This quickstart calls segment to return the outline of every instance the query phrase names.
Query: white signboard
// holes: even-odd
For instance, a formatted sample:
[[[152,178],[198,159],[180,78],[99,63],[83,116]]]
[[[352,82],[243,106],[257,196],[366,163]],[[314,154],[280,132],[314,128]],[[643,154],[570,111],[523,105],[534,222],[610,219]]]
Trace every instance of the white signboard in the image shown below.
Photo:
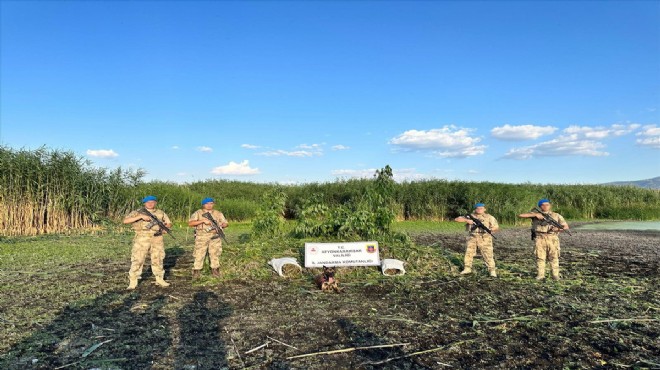
[[[378,241],[369,241],[367,242],[329,243],[305,243],[305,268],[328,266],[380,266]]]

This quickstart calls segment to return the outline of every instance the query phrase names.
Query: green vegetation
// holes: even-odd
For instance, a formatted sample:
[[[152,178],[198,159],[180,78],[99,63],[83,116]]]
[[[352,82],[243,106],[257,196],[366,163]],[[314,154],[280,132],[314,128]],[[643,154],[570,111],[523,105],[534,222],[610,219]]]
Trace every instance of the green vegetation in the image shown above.
[[[272,237],[280,233],[284,222],[284,211],[286,200],[286,194],[278,187],[267,192],[263,195],[261,205],[254,220],[252,229],[254,234],[261,237]]]
[[[406,233],[410,235],[414,235],[431,231],[436,232],[465,232],[465,224],[452,221],[440,221],[442,222],[434,221],[417,220],[413,221],[395,222],[392,227],[393,230],[397,232]]]
[[[102,224],[109,219],[116,219],[127,212],[138,191],[137,187],[143,172],[134,172],[118,169],[111,171],[95,168],[88,162],[70,152],[55,151],[42,148],[32,151],[11,149],[0,146],[0,235],[30,235],[65,232],[74,229],[85,229]]]
[[[202,280],[191,281],[193,240],[189,233],[176,226],[177,241],[166,239],[165,278],[173,284],[167,289],[156,287],[147,266],[136,292],[126,291],[132,234],[125,226],[121,232],[103,231],[85,235],[51,235],[31,237],[3,237],[0,252],[0,323],[4,330],[0,340],[0,369],[44,368],[183,368],[190,361],[226,363],[226,368],[272,368],[285,366],[322,370],[330,360],[338,368],[352,368],[370,355],[374,361],[389,361],[398,368],[436,368],[438,362],[457,367],[521,367],[584,368],[616,366],[647,369],[657,363],[660,297],[657,292],[657,233],[582,232],[562,239],[562,281],[536,282],[528,231],[510,227],[498,235],[496,259],[500,278],[489,278],[481,261],[476,262],[474,275],[459,276],[465,242],[461,224],[452,222],[409,221],[392,223],[393,232],[410,231],[416,243],[380,240],[381,256],[405,260],[406,276],[386,277],[376,267],[340,268],[337,275],[344,292],[340,294],[324,294],[312,283],[316,268],[283,278],[276,275],[267,263],[272,257],[292,256],[302,262],[303,242],[320,238],[297,239],[280,236],[292,232],[298,221],[281,222],[282,234],[269,238],[251,238],[251,223],[235,222],[227,230],[229,243],[223,246],[220,278],[210,277],[207,265]],[[292,360],[292,356],[328,350],[409,342],[401,351],[367,351]],[[290,346],[269,344],[268,352],[246,352],[264,344],[269,336]],[[429,351],[398,363],[394,358]],[[194,355],[186,357],[187,346],[194,349]]]
[[[316,194],[305,200],[297,214],[298,222],[294,230],[294,234],[299,237],[335,237],[339,238],[360,237],[370,239],[380,236],[384,237],[395,236],[390,232],[391,225],[395,218],[393,193],[395,186],[391,167],[387,166],[384,168],[376,171],[376,177],[369,185],[364,194],[342,204],[336,204],[330,207],[324,203],[321,194]]]
[[[572,220],[615,219],[645,220],[658,219],[660,212],[660,191],[642,188],[588,185],[510,184],[437,180],[394,183],[381,172],[372,179],[357,179],[289,186],[222,180],[210,180],[184,184],[157,181],[142,182],[143,171],[110,170],[93,167],[89,162],[71,153],[43,148],[30,151],[0,147],[0,235],[30,235],[65,232],[103,226],[116,222],[130,210],[138,207],[142,195],[153,194],[159,197],[159,206],[167,212],[173,220],[184,221],[199,205],[201,198],[208,196],[216,198],[218,207],[232,221],[258,220],[257,227],[276,228],[282,218],[299,220],[295,232],[298,236],[345,235],[366,235],[387,232],[391,220],[449,220],[470,210],[475,201],[486,202],[490,212],[503,224],[521,224],[516,215],[533,207],[539,198],[546,197],[553,201],[558,212]],[[262,208],[264,194],[278,194],[272,203],[277,215]],[[385,166],[384,171],[392,172]]]

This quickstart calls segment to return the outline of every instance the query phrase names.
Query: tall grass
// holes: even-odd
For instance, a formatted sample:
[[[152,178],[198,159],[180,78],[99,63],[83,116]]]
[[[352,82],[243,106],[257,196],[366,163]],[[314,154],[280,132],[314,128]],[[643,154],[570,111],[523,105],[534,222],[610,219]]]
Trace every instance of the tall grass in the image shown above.
[[[259,206],[259,193],[249,194],[258,198],[251,199],[240,194],[232,193],[230,189],[236,186],[236,182],[226,186],[219,182],[212,182],[215,186],[200,186],[204,183],[190,184],[181,184],[157,181],[140,184],[137,188],[137,194],[152,194],[158,197],[158,207],[163,209],[173,220],[187,220],[192,213],[201,207],[200,201],[206,197],[214,197],[216,208],[235,221],[251,220],[256,214]],[[140,206],[140,201],[137,196],[132,203],[134,207]]]
[[[159,198],[159,206],[176,221],[186,220],[192,212],[200,207],[200,199],[209,196],[216,198],[217,207],[232,221],[252,220],[257,216],[263,195],[277,189],[285,194],[284,217],[296,220],[309,203],[310,197],[319,197],[313,201],[331,208],[358,203],[369,191],[375,180],[359,179],[285,186],[224,180],[213,180],[182,184],[158,181],[142,182],[143,173],[139,171],[111,170],[93,167],[89,162],[71,152],[47,149],[25,150],[0,147],[0,235],[30,235],[65,232],[71,230],[88,228],[119,220],[130,210],[139,207],[142,195],[153,194]],[[475,202],[485,202],[489,210],[500,222],[512,224],[520,222],[515,215],[529,210],[541,198],[547,197],[553,201],[556,210],[569,219],[622,219],[645,220],[660,218],[660,191],[640,188],[591,185],[516,184],[435,180],[395,183],[387,196],[397,220],[447,220],[469,211]]]
[[[660,218],[660,191],[640,188],[591,185],[514,184],[507,184],[433,180],[433,181],[408,182],[399,185],[397,189],[397,202],[399,206],[399,218],[417,220],[433,219],[444,220],[452,218],[471,209],[472,205],[477,202],[485,202],[491,214],[505,223],[518,223],[517,214],[531,209],[540,198],[548,198],[552,200],[555,210],[563,214],[566,218],[587,220],[596,218],[613,219],[628,219],[647,220]]]
[[[92,167],[89,163],[71,153],[41,148],[32,151],[24,150],[16,150],[0,147],[0,233],[7,235],[30,235],[65,232],[74,229],[88,228],[101,223],[108,218],[113,219],[126,212],[129,205],[128,199],[135,197],[134,186],[142,176],[141,172],[133,172],[117,169],[112,171]]]

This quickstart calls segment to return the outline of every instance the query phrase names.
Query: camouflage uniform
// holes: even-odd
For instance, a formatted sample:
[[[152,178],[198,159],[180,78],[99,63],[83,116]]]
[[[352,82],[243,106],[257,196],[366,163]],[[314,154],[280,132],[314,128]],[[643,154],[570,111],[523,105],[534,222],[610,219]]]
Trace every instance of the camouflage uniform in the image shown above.
[[[552,275],[554,279],[559,279],[559,267],[560,245],[558,234],[558,230],[544,220],[532,218],[532,231],[536,233],[535,244],[535,252],[537,267],[537,279],[541,279],[545,278],[546,259],[549,259],[552,271]],[[550,211],[545,213],[562,225],[566,224],[564,218],[558,213]],[[536,210],[532,213],[538,213]]]
[[[222,242],[220,237],[214,238],[213,237],[218,235],[211,225],[200,224],[195,227],[195,246],[193,254],[194,260],[193,270],[201,270],[203,267],[205,258],[208,250],[210,261],[210,265],[212,269],[219,269],[219,258],[222,252]],[[220,225],[227,222],[227,221],[223,214],[216,210],[208,211],[201,209],[193,213],[188,221],[200,221],[205,219],[202,215],[207,212],[210,212],[214,220]]]
[[[488,269],[491,274],[494,275],[496,271],[493,250],[493,239],[491,235],[479,228],[475,228],[475,226],[467,224],[466,227],[470,234],[468,238],[466,251],[464,259],[464,271],[469,272],[472,268],[473,260],[478,248]],[[474,213],[470,216],[479,220],[487,227],[491,230],[499,228],[496,218],[488,214],[479,215]]]
[[[131,254],[131,267],[129,271],[129,277],[131,281],[137,280],[141,275],[143,266],[147,255],[150,251],[151,268],[152,272],[158,282],[163,281],[164,273],[163,263],[165,256],[163,235],[155,236],[154,234],[159,230],[158,225],[155,225],[150,221],[139,220],[132,223],[132,227],[135,232],[134,242]],[[155,210],[149,211],[165,224],[170,224],[171,222],[168,216],[161,210]],[[126,217],[136,217],[141,214],[137,211],[133,211]]]

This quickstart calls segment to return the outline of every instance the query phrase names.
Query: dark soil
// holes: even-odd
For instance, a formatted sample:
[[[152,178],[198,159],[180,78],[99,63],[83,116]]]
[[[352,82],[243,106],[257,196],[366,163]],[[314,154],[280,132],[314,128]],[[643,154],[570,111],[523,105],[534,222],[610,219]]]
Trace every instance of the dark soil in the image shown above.
[[[108,262],[104,275],[118,277],[111,282],[117,287],[90,301],[67,306],[50,323],[23,328],[32,334],[4,349],[0,362],[1,369],[51,369],[67,365],[67,369],[111,368],[130,369],[218,369],[229,368],[290,369],[375,369],[504,368],[613,368],[617,367],[654,368],[660,364],[660,232],[576,231],[573,236],[562,236],[561,263],[562,281],[533,281],[535,267],[528,230],[512,229],[499,234],[494,248],[500,275],[498,279],[489,278],[481,261],[475,261],[475,274],[466,277],[440,272],[418,279],[392,277],[378,284],[371,281],[347,281],[337,272],[345,290],[342,294],[322,293],[314,288],[310,275],[303,279],[282,279],[275,276],[269,281],[233,281],[221,284],[196,285],[189,283],[190,255],[182,250],[168,251],[168,276],[173,285],[165,290],[154,286],[147,270],[136,292],[125,292],[125,266]],[[446,249],[443,254],[456,272],[461,269],[464,234],[422,234],[415,237],[417,244]],[[392,344],[406,344],[293,359],[286,358],[307,353]],[[51,302],[16,302],[16,311],[24,304],[47,305]],[[107,341],[88,355],[90,346]]]

